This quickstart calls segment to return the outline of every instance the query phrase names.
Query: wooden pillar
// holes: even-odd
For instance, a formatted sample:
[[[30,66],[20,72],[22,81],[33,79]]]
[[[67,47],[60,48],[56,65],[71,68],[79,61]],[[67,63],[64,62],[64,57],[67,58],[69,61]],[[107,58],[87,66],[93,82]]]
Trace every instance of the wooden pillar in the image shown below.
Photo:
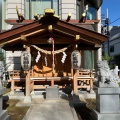
[[[26,96],[30,96],[30,69],[27,73],[26,78]]]
[[[93,89],[93,79],[90,79],[90,93],[92,93]]]
[[[51,86],[54,86],[54,79],[52,79],[51,82]]]
[[[26,96],[30,96],[30,71],[29,69],[26,73]],[[30,47],[27,46],[26,50],[29,52],[30,52]]]
[[[73,78],[73,68],[71,68],[71,75]]]
[[[90,78],[91,76],[90,83],[90,93],[94,92],[93,91],[93,77],[92,73],[93,74],[91,69],[90,74]]]
[[[11,90],[10,94],[14,94],[15,90],[14,89],[15,83],[13,79],[11,81]]]
[[[73,70],[73,92],[74,94],[78,94],[78,85],[77,80],[78,74],[78,70]]]

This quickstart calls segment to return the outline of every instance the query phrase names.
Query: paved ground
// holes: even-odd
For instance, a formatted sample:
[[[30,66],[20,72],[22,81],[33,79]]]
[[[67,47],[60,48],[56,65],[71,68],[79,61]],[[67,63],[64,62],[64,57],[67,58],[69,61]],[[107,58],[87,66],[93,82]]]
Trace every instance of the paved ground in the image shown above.
[[[6,94],[8,95],[4,96],[4,99],[16,99],[20,98],[21,99],[19,103],[15,106],[30,106],[29,110],[28,111],[23,119],[24,120],[78,120],[78,118],[74,108],[71,103],[72,102],[72,98],[70,97],[65,96],[67,95],[62,94],[62,95],[59,99],[55,100],[46,100],[41,92],[36,92],[33,94],[31,94],[32,100],[32,102],[27,104],[25,102],[25,104],[23,103],[24,93],[18,92],[17,91],[15,95]],[[90,94],[86,93],[88,94],[82,92],[81,94],[81,91],[78,97],[77,95],[77,100],[79,97],[84,99],[85,98],[90,98],[88,97],[92,98],[91,97],[95,98],[95,94]],[[83,120],[80,118],[79,116],[79,120]],[[75,99],[76,101],[76,96]]]
[[[35,104],[30,107],[23,120],[78,120],[78,118],[74,109],[72,105],[68,100],[60,99],[56,100],[45,100],[42,102],[38,104]]]

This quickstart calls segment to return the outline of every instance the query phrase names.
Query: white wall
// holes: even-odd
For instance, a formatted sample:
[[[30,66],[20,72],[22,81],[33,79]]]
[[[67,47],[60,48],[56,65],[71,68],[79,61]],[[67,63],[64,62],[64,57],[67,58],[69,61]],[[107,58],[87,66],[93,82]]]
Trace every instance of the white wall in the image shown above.
[[[21,68],[21,61],[20,63],[21,58],[20,60],[21,55],[21,51],[13,51],[15,52],[10,51],[6,51],[6,58],[7,70],[9,71],[16,70],[20,70]]]
[[[71,19],[76,19],[76,0],[59,0],[59,15],[62,20],[66,19],[64,20],[66,20],[69,13],[71,13]]]
[[[24,17],[24,0],[6,0],[6,19],[16,19],[17,21],[18,18],[16,10],[16,4],[18,6],[19,12],[23,14]],[[12,25],[8,25],[7,23],[6,29],[11,29],[12,27]]]
[[[111,56],[120,55],[120,37],[116,39],[110,41],[109,44],[110,46],[114,46],[114,52],[110,52],[110,54]]]

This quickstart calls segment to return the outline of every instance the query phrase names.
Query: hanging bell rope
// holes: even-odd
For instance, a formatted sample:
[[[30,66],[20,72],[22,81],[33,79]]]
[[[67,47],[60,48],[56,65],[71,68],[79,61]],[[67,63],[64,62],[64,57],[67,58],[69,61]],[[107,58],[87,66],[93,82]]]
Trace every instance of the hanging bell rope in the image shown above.
[[[47,54],[51,55],[52,53],[52,51],[48,51],[40,48],[35,45],[30,45],[39,51],[45,54]],[[54,51],[54,54],[58,54],[65,51],[66,50],[73,45],[70,45],[62,49]]]

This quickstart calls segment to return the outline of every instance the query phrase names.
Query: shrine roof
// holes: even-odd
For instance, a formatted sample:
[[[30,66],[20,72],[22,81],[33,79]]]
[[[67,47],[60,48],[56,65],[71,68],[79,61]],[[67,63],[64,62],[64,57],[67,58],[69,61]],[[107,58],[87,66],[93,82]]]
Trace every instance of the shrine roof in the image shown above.
[[[14,44],[14,45],[18,43],[25,44],[47,44],[46,40],[44,39],[47,39],[52,36],[56,38],[56,43],[54,44],[78,44],[82,42],[83,42],[87,43],[85,44],[98,45],[98,46],[105,42],[108,38],[108,37],[99,33],[94,31],[94,30],[91,25],[87,23],[83,24],[82,23],[80,24],[74,21],[73,23],[71,19],[71,23],[63,20],[59,20],[59,18],[55,16],[51,15],[47,15],[36,21],[32,20],[28,20],[27,23],[25,19],[22,23],[17,23],[17,25],[15,20],[7,20],[5,21],[9,23],[11,22],[11,24],[14,24],[13,28],[10,30],[0,33],[0,46],[8,46]],[[77,40],[75,40],[76,35],[78,35],[81,37]],[[35,41],[35,37],[36,39],[40,38],[40,40],[39,41]],[[22,37],[25,37],[26,39],[27,40],[23,40]],[[49,26],[53,26],[52,27],[50,31]],[[96,22],[98,22],[97,20]],[[58,42],[57,40],[58,38]],[[4,47],[3,48],[4,50]]]

